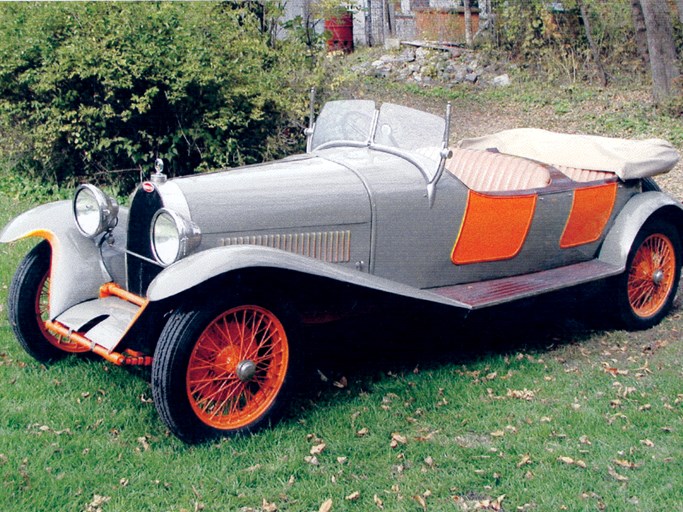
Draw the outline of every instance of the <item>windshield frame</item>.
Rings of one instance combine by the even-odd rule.
[[[433,184],[440,177],[444,161],[444,150],[447,150],[448,119],[408,107],[386,102],[378,109],[371,100],[341,100],[326,103],[312,127],[311,140],[306,151],[310,153],[333,148],[366,148],[394,155],[409,161],[419,170],[428,184]],[[395,131],[403,138],[396,139],[391,135]],[[327,132],[342,134],[341,137],[330,136]],[[427,145],[415,147],[416,142],[426,142]],[[418,131],[405,133],[418,127]],[[381,143],[385,141],[394,142],[394,144]],[[404,147],[406,144],[414,147]]]

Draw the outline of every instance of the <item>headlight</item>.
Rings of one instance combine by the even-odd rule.
[[[85,236],[93,238],[106,231],[112,229],[116,226],[119,207],[116,201],[94,185],[84,184],[77,188],[73,201],[73,211],[76,224],[80,232]]]
[[[163,208],[156,213],[152,221],[151,232],[152,250],[157,261],[164,265],[169,265],[184,257],[197,247],[201,241],[201,234],[197,226],[174,211]]]

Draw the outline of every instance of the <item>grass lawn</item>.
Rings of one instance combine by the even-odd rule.
[[[347,336],[323,330],[315,335],[316,343],[333,347],[321,352],[303,394],[291,403],[284,422],[256,434],[199,446],[188,446],[169,435],[156,414],[146,373],[119,368],[98,359],[71,357],[46,367],[33,361],[18,347],[4,314],[8,285],[15,267],[32,243],[23,242],[0,249],[0,511],[255,511],[588,510],[683,511],[683,311],[679,306],[657,328],[637,333],[610,330],[585,321],[580,303],[558,301],[492,311],[463,326],[425,315],[407,329],[384,330],[381,323],[374,329],[349,330]],[[1,194],[0,225],[29,206],[28,202]],[[524,110],[529,102],[519,98],[505,108]],[[431,340],[434,331],[442,331],[438,343]],[[349,349],[334,350],[341,343],[349,343]],[[430,322],[429,329],[420,329],[420,321]],[[458,108],[467,109],[466,96]]]

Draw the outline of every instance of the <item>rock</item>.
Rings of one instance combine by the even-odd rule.
[[[464,78],[465,80],[466,81],[472,83],[476,83],[479,77],[478,73],[472,72],[471,73],[467,73]]]
[[[510,86],[511,82],[510,78],[508,74],[502,74],[504,75],[500,75],[493,78],[492,83],[494,86],[501,87],[506,87]]]
[[[384,48],[387,50],[398,50],[400,47],[400,40],[396,38],[387,38],[385,39]]]
[[[399,61],[404,62],[411,62],[415,61],[416,57],[415,50],[412,48],[406,48],[400,55],[398,59]]]

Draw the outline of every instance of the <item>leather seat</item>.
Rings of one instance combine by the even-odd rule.
[[[600,181],[609,179],[615,176],[614,173],[603,171],[597,171],[558,165],[553,166],[572,180],[578,182],[585,182]]]
[[[470,189],[481,192],[495,192],[521,190],[525,190],[545,187],[550,184],[550,174],[547,168],[531,160],[483,150],[455,149],[452,157],[446,161],[446,169],[460,180]]]

